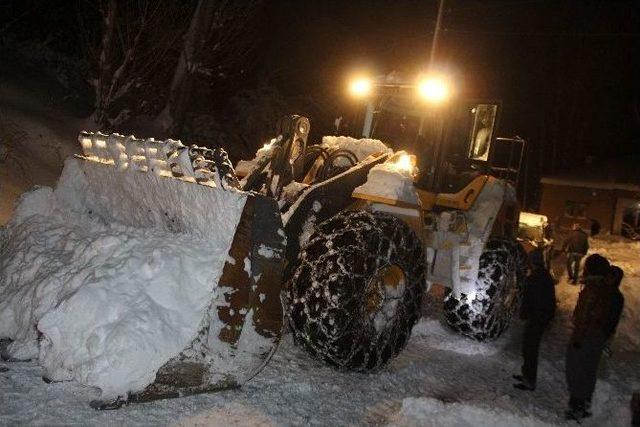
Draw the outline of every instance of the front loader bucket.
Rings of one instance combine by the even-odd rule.
[[[275,200],[260,196],[252,196],[247,199],[229,251],[230,261],[226,261],[218,285],[220,292],[209,308],[197,337],[188,347],[158,370],[155,381],[143,391],[129,395],[129,401],[140,402],[210,391],[239,386],[250,379],[264,367],[275,350],[281,337],[283,324],[283,315],[280,295],[282,283],[284,244],[281,220]]]
[[[282,332],[281,282],[286,241],[276,201],[237,190],[237,181],[223,151],[184,146],[177,141],[138,140],[132,137],[84,133],[79,137],[85,155],[67,161],[56,189],[38,188],[22,196],[13,218],[0,233],[0,338],[12,339],[5,356],[17,359],[39,358],[47,378],[53,381],[72,380],[102,389],[102,397],[91,405],[103,409],[116,407],[128,401],[145,401],[240,386],[260,371],[276,349]]]

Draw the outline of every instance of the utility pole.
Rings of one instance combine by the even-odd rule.
[[[433,67],[434,62],[437,48],[438,41],[439,41],[442,23],[443,13],[444,12],[445,0],[439,0],[439,3],[435,27],[432,42],[429,61],[429,70]]]
[[[443,105],[429,105],[425,111],[425,113],[421,120],[420,130],[420,134],[423,138],[425,146],[421,147],[421,152],[419,168],[421,175],[418,180],[418,187],[424,189],[437,192],[439,184],[440,164],[443,153],[441,145],[443,140],[444,130],[444,118],[442,109]],[[437,46],[440,36],[444,11],[445,0],[439,0],[438,10],[431,48],[428,69],[429,74],[434,73]],[[422,131],[424,127],[424,136]]]

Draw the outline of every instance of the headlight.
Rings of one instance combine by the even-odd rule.
[[[413,167],[410,156],[408,154],[404,154],[402,155],[401,155],[396,163],[397,167],[402,170],[412,171]]]
[[[372,81],[369,78],[361,77],[355,79],[351,82],[349,87],[351,94],[357,97],[362,98],[366,97],[371,94],[373,85]]]
[[[415,155],[411,155],[404,152],[398,152],[400,153],[397,159],[393,163],[394,168],[399,172],[403,172],[410,175],[415,175],[416,171],[416,159]]]
[[[447,83],[444,79],[436,77],[430,77],[419,82],[418,89],[419,95],[425,100],[432,103],[440,103],[446,100],[449,96],[449,88]]]

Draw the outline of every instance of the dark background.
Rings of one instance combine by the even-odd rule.
[[[640,140],[640,1],[623,1],[447,0],[445,8],[443,30],[436,60],[454,76],[459,96],[500,99],[503,104],[500,135],[520,135],[529,141],[527,179],[533,193],[541,174],[594,174],[610,179],[639,182]],[[333,133],[333,120],[340,115],[351,118],[359,107],[345,93],[347,78],[357,69],[381,74],[396,70],[415,75],[427,66],[437,7],[437,1],[264,1],[256,6],[236,48],[239,61],[220,59],[222,72],[200,79],[187,118],[171,136],[227,147],[234,158],[248,156],[272,134],[276,117],[294,112],[311,118],[313,141],[318,141],[321,135]],[[88,81],[97,73],[95,55],[91,58],[91,46],[99,47],[101,23],[99,8],[105,2],[77,1],[0,1],[0,52],[3,60],[46,71],[60,82],[77,116],[91,116],[95,99]],[[148,78],[150,90],[134,97],[147,98],[134,117],[112,130],[140,129],[144,134],[143,118],[156,116],[162,107],[190,17],[198,1],[160,3],[169,11],[167,23],[144,31],[172,34],[171,43]],[[33,55],[33,46],[48,54]],[[19,69],[4,67],[4,73]]]

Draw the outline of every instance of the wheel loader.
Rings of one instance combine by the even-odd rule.
[[[220,269],[211,296],[189,338],[175,354],[153,361],[154,379],[118,395],[106,395],[91,405],[101,409],[117,408],[126,403],[186,395],[242,385],[265,366],[278,344],[286,324],[292,332],[295,342],[316,357],[337,368],[363,372],[377,371],[403,350],[421,313],[422,298],[433,283],[447,288],[444,302],[445,322],[456,331],[478,341],[495,339],[504,331],[520,302],[523,254],[516,240],[519,210],[515,192],[525,141],[495,137],[500,105],[481,101],[458,102],[436,109],[415,98],[420,89],[414,85],[378,84],[364,115],[363,138],[325,137],[319,145],[307,145],[311,122],[302,116],[287,116],[278,123],[276,137],[259,150],[254,159],[240,162],[234,170],[224,150],[182,145],[181,141],[144,139],[114,134],[82,132],[78,137],[83,153],[68,161],[56,189],[47,195],[65,215],[83,214],[83,224],[108,224],[192,237],[194,244],[216,237],[213,228],[228,228],[227,253],[207,268]],[[0,266],[12,266],[16,244],[24,254],[42,250],[19,233],[37,214],[47,219],[48,209],[26,217],[24,205],[37,206],[42,188],[24,196],[0,243]],[[37,329],[38,340],[48,346],[45,354],[61,352],[54,338]],[[26,271],[11,285],[16,288],[32,286],[38,271]],[[8,357],[19,353],[20,335],[1,337],[14,340],[5,352]],[[499,165],[500,149],[506,147],[507,162]],[[410,141],[413,154],[405,152],[401,141]],[[64,300],[74,297],[67,289]],[[29,326],[38,329],[37,318]]]

